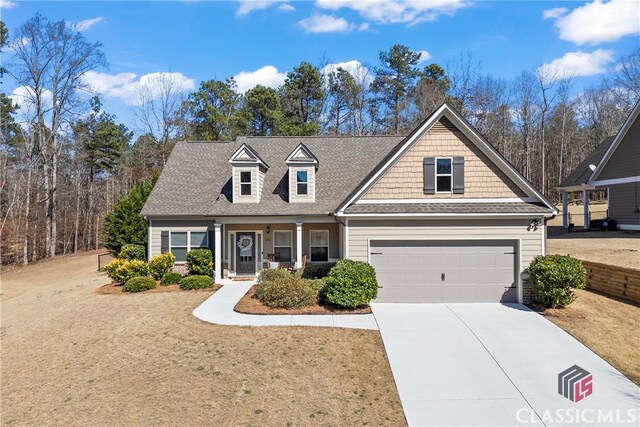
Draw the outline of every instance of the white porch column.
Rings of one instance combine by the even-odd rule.
[[[562,201],[563,229],[568,229],[568,223],[569,225],[568,218],[568,193],[563,191],[561,194],[562,194]]]
[[[297,222],[296,225],[296,262],[295,264],[296,268],[300,268],[302,264],[302,227],[303,223],[301,222]]]
[[[214,235],[215,239],[214,244],[214,263],[215,275],[214,280],[217,284],[222,278],[222,264],[221,259],[222,255],[221,232],[221,224],[217,223],[214,226]]]
[[[588,230],[589,228],[589,198],[588,196],[589,194],[587,190],[583,190],[583,215],[584,221],[583,228]]]

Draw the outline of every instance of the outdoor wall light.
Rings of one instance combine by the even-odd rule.
[[[270,228],[269,224],[266,228],[266,233],[269,234],[270,232]]]
[[[535,220],[532,220],[528,228],[531,230],[536,231],[540,225],[540,223],[537,219],[533,219]]]

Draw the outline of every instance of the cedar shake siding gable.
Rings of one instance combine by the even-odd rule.
[[[419,137],[415,144],[388,169],[371,187],[363,196],[361,200],[428,199],[441,199],[526,198],[527,194],[521,189],[449,120],[444,116],[425,133]],[[464,189],[462,193],[452,191],[451,193],[425,192],[424,167],[425,159],[441,157],[455,158],[464,158]]]

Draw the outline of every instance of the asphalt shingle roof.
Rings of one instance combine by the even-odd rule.
[[[404,140],[405,136],[364,136],[336,137],[322,136],[318,137],[240,137],[234,142],[181,142],[177,143],[141,213],[146,216],[246,216],[269,215],[326,215],[335,211],[351,192],[360,186],[364,180],[389,153]],[[244,142],[248,145],[270,166],[266,174],[259,204],[232,204],[231,199],[231,185],[232,167],[227,160]],[[304,143],[318,159],[319,165],[316,175],[316,203],[288,203],[287,157],[300,143]]]
[[[429,214],[501,214],[503,213],[544,214],[553,212],[550,208],[539,204],[519,202],[507,203],[449,203],[393,204],[355,204],[350,206],[345,209],[345,213],[350,214],[398,214],[402,213]]]
[[[584,184],[589,180],[593,172],[589,166],[593,164],[593,165],[597,166],[604,156],[614,140],[616,136],[609,136],[602,141],[591,154],[572,171],[563,181],[560,186],[560,188],[574,186]]]

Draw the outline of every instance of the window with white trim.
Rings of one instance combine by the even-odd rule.
[[[452,158],[436,158],[436,166],[435,170],[436,176],[436,193],[451,193],[453,186],[453,179]]]
[[[292,231],[279,231],[275,230],[277,231],[273,231],[274,252],[278,257],[277,259],[281,262],[292,262]]]
[[[308,195],[308,172],[306,171],[300,170],[296,172],[296,182],[297,186],[296,191],[297,191],[297,195]]]
[[[252,171],[240,171],[240,194],[243,196],[251,196],[252,192]]]
[[[199,232],[193,232],[189,231],[183,232],[170,232],[169,246],[169,250],[175,257],[177,262],[185,262],[187,253],[192,249],[201,248],[208,248],[207,235],[207,231]]]
[[[310,261],[314,262],[317,261],[321,262],[329,260],[329,230],[310,230]]]

